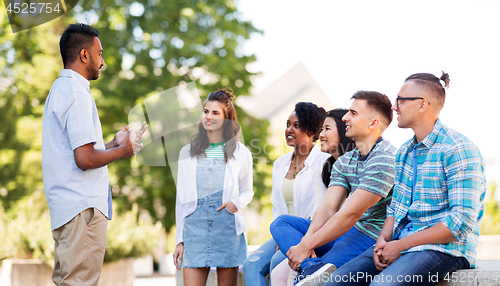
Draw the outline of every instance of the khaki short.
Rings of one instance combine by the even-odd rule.
[[[52,279],[57,286],[97,286],[102,268],[107,239],[107,228],[108,220],[97,208],[90,208],[83,211],[66,224],[59,228],[53,231],[53,238],[55,242],[54,252],[55,250],[54,269]]]

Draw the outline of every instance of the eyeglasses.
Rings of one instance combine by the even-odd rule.
[[[423,100],[426,98],[420,97],[399,97],[399,95],[396,99],[396,106],[398,110],[399,108],[399,101],[404,100]],[[430,105],[430,101],[428,104]]]

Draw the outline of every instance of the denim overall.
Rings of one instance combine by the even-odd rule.
[[[226,164],[223,159],[217,159],[199,158],[197,162],[196,175],[197,194],[198,198],[197,203],[197,208],[193,213],[186,217],[183,236],[184,244],[184,254],[182,263],[182,267],[187,268],[210,267],[236,267],[242,264],[247,255],[246,250],[246,242],[243,234],[237,235],[235,223],[235,216],[224,208],[218,212],[217,210],[222,204],[222,199]]]

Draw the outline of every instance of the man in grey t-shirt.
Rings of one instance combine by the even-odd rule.
[[[63,34],[60,41],[60,50],[64,66],[59,78],[54,82],[46,101],[43,118],[42,143],[42,157],[44,189],[50,212],[55,254],[54,269],[52,279],[56,285],[97,285],[102,267],[107,237],[107,219],[111,219],[111,195],[109,184],[107,164],[119,158],[130,158],[142,148],[142,144],[136,143],[142,136],[147,127],[144,123],[141,130],[133,132],[126,127],[115,135],[111,142],[104,144],[100,122],[94,100],[90,93],[90,80],[96,80],[104,63],[102,56],[103,50],[98,38],[99,33],[88,25],[80,24],[72,24]]]
[[[382,135],[392,120],[391,102],[387,96],[373,91],[359,91],[352,96],[353,101],[348,112],[343,118],[346,123],[346,137],[352,138],[356,144],[356,148],[340,157],[333,166],[331,179],[327,194],[315,213],[312,221],[292,216],[284,215],[277,218],[271,225],[271,232],[280,250],[288,255],[290,268],[299,271],[295,279],[296,285],[321,285],[321,277],[328,277],[332,271],[363,252],[374,244],[379,234],[385,218],[385,209],[391,198],[394,181],[394,154],[396,150],[388,141],[382,139]],[[347,196],[349,198],[341,209],[341,207]]]

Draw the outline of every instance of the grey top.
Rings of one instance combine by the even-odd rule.
[[[88,143],[93,143],[95,149],[105,149],[100,122],[94,100],[90,93],[90,82],[74,70],[64,69],[60,71],[60,76],[53,84],[46,101],[43,118],[42,139],[42,158],[44,190],[50,211],[52,230],[59,228],[68,222],[86,208],[94,207],[98,209],[108,218],[108,208],[109,184],[108,171],[107,166],[84,171],[77,167],[74,157],[73,150]]]
[[[340,186],[344,188],[351,194],[355,192],[358,188],[375,194],[380,196],[381,200],[367,210],[355,225],[358,230],[376,240],[381,230],[386,217],[386,206],[390,204],[392,196],[395,174],[395,156],[396,148],[391,145],[389,141],[380,138],[377,142],[366,156],[360,156],[359,150],[356,148],[340,157],[335,163],[332,169],[331,181],[329,186]]]

